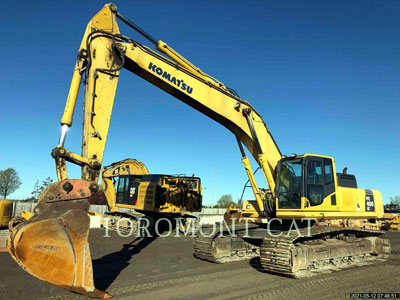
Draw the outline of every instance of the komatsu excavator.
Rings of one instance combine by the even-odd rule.
[[[62,132],[58,146],[53,151],[59,181],[44,191],[30,221],[10,225],[11,231],[8,246],[10,254],[26,271],[45,281],[88,296],[104,298],[110,297],[109,293],[95,289],[93,282],[91,258],[88,243],[88,222],[87,212],[91,195],[98,190],[97,183],[120,69],[124,68],[163,90],[227,128],[237,139],[243,165],[248,176],[255,197],[255,201],[246,201],[240,211],[230,211],[227,216],[234,220],[235,215],[242,222],[236,225],[236,236],[230,235],[233,225],[197,237],[194,246],[194,256],[214,262],[226,262],[260,256],[263,269],[271,272],[298,277],[321,270],[340,268],[384,256],[390,252],[390,243],[381,231],[372,229],[375,220],[383,215],[383,205],[381,193],[375,190],[358,189],[354,175],[337,173],[334,158],[327,156],[308,154],[286,157],[282,155],[263,119],[250,103],[240,98],[236,92],[193,65],[164,42],[156,40],[118,12],[115,4],[107,4],[92,19],[87,26],[79,51],[63,116],[61,120]],[[72,117],[82,77],[84,80],[84,124],[81,156],[67,150],[64,146],[67,130],[72,124]],[[117,18],[149,40],[162,55],[120,33]],[[245,152],[244,145],[262,170],[268,189],[259,188]],[[82,179],[67,179],[66,160],[82,166]],[[291,231],[290,219],[298,220],[300,225],[302,218],[311,218],[316,220],[307,222],[299,230]]]

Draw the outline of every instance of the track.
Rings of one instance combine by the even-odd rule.
[[[259,247],[246,242],[239,237],[232,237],[224,236],[224,232],[226,236],[228,231],[221,231],[221,227],[217,226],[215,228],[211,227],[202,230],[202,234],[197,236],[194,242],[194,256],[200,259],[216,263],[225,263],[250,259],[260,255]],[[236,229],[236,233],[240,233],[240,231],[244,229],[239,225]]]
[[[313,276],[323,273],[337,271],[346,268],[371,264],[376,260],[380,262],[384,261],[388,256],[391,251],[390,242],[382,231],[359,230],[354,230],[331,227],[314,227],[300,230],[300,235],[306,238],[299,238],[298,233],[295,231],[290,234],[283,234],[282,237],[267,237],[263,242],[261,246],[261,265],[265,271],[298,278]],[[372,252],[368,246],[372,245],[369,239],[379,238],[382,243],[380,249],[380,255],[371,255]],[[315,250],[302,255],[302,251],[312,248],[313,246]]]

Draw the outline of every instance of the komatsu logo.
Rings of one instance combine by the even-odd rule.
[[[151,62],[150,61],[148,68],[149,69],[153,72],[167,80],[171,83],[185,91],[189,94],[191,94],[193,90],[193,88],[186,84],[183,79],[181,80],[176,78],[172,76],[167,72],[162,70],[162,69]]]

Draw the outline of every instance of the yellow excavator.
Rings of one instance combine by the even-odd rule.
[[[9,253],[26,271],[43,280],[69,290],[93,297],[108,298],[109,293],[94,288],[90,251],[87,239],[89,224],[87,213],[91,197],[98,189],[97,182],[99,175],[120,68],[124,68],[142,78],[226,127],[236,138],[241,155],[241,160],[247,174],[255,197],[254,201],[245,201],[241,210],[230,209],[225,216],[232,222],[237,221],[235,235],[231,234],[234,226],[204,229],[208,234],[199,234],[194,243],[194,255],[201,259],[220,263],[260,256],[262,266],[266,271],[298,277],[366,262],[390,254],[390,244],[384,233],[374,228],[375,220],[383,216],[383,203],[380,191],[357,188],[355,176],[345,173],[337,173],[334,158],[327,156],[310,154],[283,156],[259,113],[233,90],[192,64],[164,42],[156,40],[118,12],[116,4],[107,4],[92,19],[87,26],[79,51],[63,116],[61,120],[62,132],[58,146],[52,152],[56,165],[58,181],[41,194],[34,216],[27,222],[10,222],[11,233],[8,243]],[[72,124],[72,118],[81,80],[84,79],[84,123],[81,155],[70,152],[64,146],[67,130]],[[145,37],[162,55],[120,33],[117,18]],[[245,147],[259,165],[269,189],[261,189],[255,179]],[[80,165],[82,169],[81,179],[67,179],[66,161]],[[293,220],[298,221],[299,225],[293,225]]]
[[[201,179],[193,176],[178,175],[150,174],[144,163],[134,159],[125,159],[102,168],[100,179],[101,180],[102,190],[94,194],[90,197],[89,202],[95,204],[107,204],[109,209],[106,215],[109,221],[108,227],[112,229],[118,229],[124,232],[132,232],[136,236],[139,232],[137,231],[140,220],[147,222],[144,227],[148,227],[148,231],[154,233],[156,221],[162,218],[170,220],[172,224],[184,227],[190,223],[186,222],[188,218],[194,218],[189,214],[192,212],[200,212],[202,200]]]

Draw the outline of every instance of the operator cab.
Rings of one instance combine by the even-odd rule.
[[[284,158],[278,163],[277,182],[276,192],[278,208],[283,209],[298,209],[321,205],[324,201],[324,199],[335,192],[335,171],[333,161],[334,158],[307,154],[306,155]],[[304,199],[302,208],[302,198]]]

